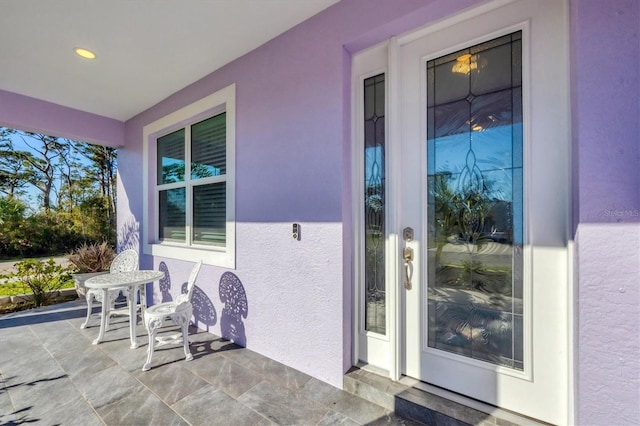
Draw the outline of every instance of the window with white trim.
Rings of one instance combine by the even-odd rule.
[[[145,168],[148,181],[145,187],[145,217],[150,219],[143,229],[144,251],[149,254],[186,260],[203,259],[206,263],[226,267],[235,267],[234,187],[235,179],[234,155],[235,149],[235,86],[232,85],[176,112],[144,127]]]

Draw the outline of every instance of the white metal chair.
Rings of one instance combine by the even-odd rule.
[[[132,249],[128,249],[119,253],[114,259],[111,264],[109,273],[125,272],[138,270],[139,265],[138,252]],[[96,289],[87,289],[86,295],[87,305],[87,316],[85,321],[81,326],[81,328],[85,328],[88,324],[92,313],[93,302],[104,303],[102,290]],[[121,290],[116,289],[108,291],[108,299],[107,303],[110,303],[112,308],[113,308]],[[109,322],[109,318],[108,317],[106,327],[108,330]],[[109,316],[117,314],[114,310]]]
[[[194,359],[189,349],[188,334],[188,328],[193,312],[193,307],[191,301],[195,283],[203,261],[199,261],[192,270],[189,277],[186,294],[181,294],[173,301],[161,303],[147,308],[143,314],[145,326],[148,332],[149,340],[147,359],[141,370],[146,371],[150,370],[150,365],[153,355],[155,347],[159,347],[167,344],[180,344],[180,334],[175,334],[168,337],[158,337],[157,333],[166,319],[170,319],[177,325],[181,326],[182,342],[184,346],[185,359],[188,361]]]

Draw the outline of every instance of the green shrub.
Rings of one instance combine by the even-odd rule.
[[[23,223],[27,207],[24,203],[16,199],[9,197],[0,197],[0,254],[7,256],[11,256],[21,252],[17,249],[20,245],[20,240],[23,239],[19,232],[20,224]]]
[[[23,223],[23,235],[28,242],[28,246],[23,253],[26,256],[41,256],[65,253],[82,241],[81,235],[74,230],[71,222],[66,214],[56,214],[49,212],[41,212],[27,218]]]
[[[52,258],[47,261],[39,261],[35,259],[27,259],[14,265],[16,271],[0,277],[14,283],[21,283],[23,288],[23,293],[32,293],[33,297],[32,302],[35,307],[43,306],[51,295],[50,293],[65,287],[71,279],[70,273],[72,268],[60,266]]]

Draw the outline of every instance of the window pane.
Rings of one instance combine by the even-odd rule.
[[[221,183],[193,186],[193,209],[194,213],[193,242],[198,244],[202,244],[225,247],[226,241],[226,181]]]
[[[162,241],[176,241],[185,242],[186,194],[185,188],[178,188],[159,192],[159,239]]]
[[[185,169],[185,132],[183,128],[177,131],[157,139],[157,184],[163,184],[179,182],[184,181]]]
[[[192,130],[191,157],[191,178],[196,179],[214,176],[223,175],[226,173],[226,112],[193,125]]]
[[[364,80],[364,103],[365,107],[364,128],[364,157],[365,171],[364,176],[365,184],[364,203],[365,213],[364,217],[365,253],[364,263],[365,267],[365,330],[382,334],[386,334],[386,301],[384,251],[385,233],[385,98],[385,75],[381,74]]]

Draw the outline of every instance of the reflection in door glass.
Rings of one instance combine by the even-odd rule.
[[[468,357],[519,370],[523,369],[523,321],[522,260],[523,226],[521,32],[517,32],[428,62],[427,68],[428,275],[428,346]]]
[[[386,306],[384,254],[385,232],[385,86],[385,74],[381,74],[364,80],[364,191],[364,219],[365,311],[365,330],[382,334],[386,334]]]

